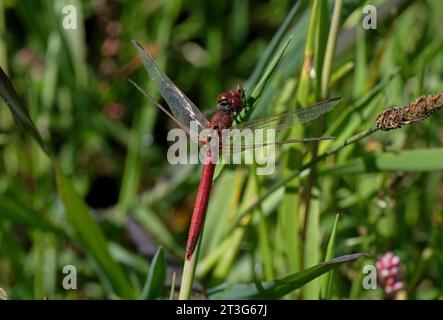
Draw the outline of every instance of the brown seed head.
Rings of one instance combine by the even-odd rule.
[[[419,97],[414,103],[409,103],[403,108],[393,107],[395,108],[388,109],[379,114],[376,120],[376,126],[378,129],[386,131],[402,127],[402,126],[426,119],[433,113],[443,107],[443,92],[437,94]]]

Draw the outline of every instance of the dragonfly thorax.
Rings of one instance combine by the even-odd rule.
[[[210,122],[211,126],[214,130],[220,131],[219,132],[224,129],[228,129],[231,127],[234,116],[233,114],[224,112],[225,111],[218,110],[212,119],[211,124]]]
[[[233,120],[242,109],[244,104],[244,94],[243,90],[240,85],[236,88],[223,93],[218,96],[217,101],[217,112],[214,116],[211,122],[212,127],[217,130],[221,130],[230,128]]]
[[[219,95],[217,99],[217,112],[213,118],[211,124],[214,129],[219,130],[230,128],[233,120],[236,116],[242,109],[244,104],[244,93],[240,85],[235,89],[230,90]]]

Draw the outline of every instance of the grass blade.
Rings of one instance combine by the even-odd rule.
[[[68,221],[76,234],[76,238],[89,253],[109,281],[114,292],[121,297],[126,299],[133,298],[133,292],[126,277],[121,268],[111,257],[108,247],[107,241],[102,231],[90,214],[89,209],[81,198],[74,189],[68,178],[63,173],[56,161],[52,158],[52,164],[55,170],[57,188],[64,205]]]
[[[334,270],[332,270],[323,276],[322,275],[320,298],[323,299],[329,299],[331,298],[333,278]],[[337,227],[339,218],[339,214],[337,214],[335,220],[331,233],[328,243],[325,261],[332,260],[335,255],[336,239]]]
[[[171,284],[171,288],[169,298],[169,300],[174,300],[175,287],[176,283],[176,272],[173,272]]]
[[[307,35],[305,47],[304,52],[303,64],[299,78],[300,80],[297,91],[297,100],[301,106],[306,106],[309,98],[311,83],[312,80],[311,73],[314,67],[314,53],[316,36],[316,30],[320,14],[319,5],[320,5],[318,0],[312,1],[310,16],[309,19]]]
[[[405,172],[430,172],[443,170],[443,148],[430,148],[426,149],[419,149],[394,152],[387,152],[379,154],[368,155],[363,157],[357,158],[341,164],[323,168],[320,172],[320,174],[327,175],[340,175],[347,174],[370,173],[385,172],[383,171],[394,172],[402,171]]]
[[[49,154],[49,150],[47,145],[44,142],[42,138],[34,124],[31,120],[28,111],[21,102],[19,97],[17,93],[11,83],[8,77],[0,66],[0,94],[3,99],[10,110],[16,123],[22,127],[26,133],[32,136],[35,140],[40,146],[45,153]]]
[[[305,219],[307,219],[306,224],[306,233],[304,247],[304,268],[306,269],[311,266],[316,265],[320,260],[320,201],[317,199],[310,199],[309,211]],[[320,284],[318,280],[314,280],[309,283],[303,291],[303,297],[310,300],[318,298],[320,289]]]
[[[10,110],[16,122],[25,129],[25,132],[35,139],[46,154],[50,157],[55,173],[57,189],[63,202],[68,221],[74,232],[77,240],[91,256],[98,267],[100,272],[104,272],[105,278],[110,282],[107,287],[109,292],[114,292],[123,298],[129,298],[133,297],[133,292],[126,277],[121,268],[111,257],[109,252],[107,240],[96,222],[90,214],[89,209],[81,197],[77,194],[68,178],[63,173],[55,158],[50,154],[49,149],[43,140],[24,106],[20,101],[18,95],[3,70],[0,67],[0,93]]]
[[[180,288],[179,296],[179,300],[189,300],[191,296],[192,290],[192,286],[195,276],[197,262],[201,245],[201,239],[203,238],[203,234],[201,234],[196,247],[195,251],[190,260],[186,259],[184,263],[183,272]]]
[[[276,69],[291,41],[293,37],[289,37],[276,55],[267,67],[263,75],[257,84],[252,91],[248,100],[248,104],[252,105],[260,96],[271,77]]]
[[[67,235],[64,230],[53,224],[42,216],[40,213],[36,212],[24,204],[20,203],[17,199],[11,198],[11,194],[6,196],[0,196],[0,217],[2,221],[10,221],[15,224],[21,224],[27,227],[39,229],[43,231],[47,231],[52,232],[60,236],[66,237]]]
[[[159,247],[156,252],[148,271],[146,282],[140,297],[141,300],[147,300],[155,299],[161,296],[163,292],[166,278],[166,263],[164,251],[162,247]]]
[[[278,280],[257,283],[241,284],[226,284],[210,289],[208,293],[210,299],[278,299],[310,282],[314,279],[344,263],[352,261],[364,256],[369,256],[365,253],[357,253],[339,257],[319,264],[308,269],[302,272],[299,272]]]
[[[247,89],[256,87],[258,82],[267,66],[269,65],[273,55],[274,55],[282,41],[285,35],[288,31],[292,25],[297,15],[304,10],[308,2],[306,1],[297,1],[291,9],[291,10],[288,14],[269,44],[264,53],[263,56],[258,63],[248,81],[245,87]]]

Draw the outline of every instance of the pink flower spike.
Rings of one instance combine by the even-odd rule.
[[[376,268],[380,270],[384,268],[384,265],[383,264],[380,260],[376,262]]]
[[[389,277],[385,280],[387,281],[385,282],[387,286],[391,286],[395,284],[395,279],[393,277]]]
[[[395,257],[392,257],[391,261],[391,265],[393,265],[398,266],[400,262],[400,258],[397,256],[393,256]]]
[[[386,278],[390,276],[390,271],[387,269],[383,269],[380,271],[380,275],[382,278]]]
[[[395,267],[391,267],[390,272],[391,275],[398,276],[399,274],[399,268],[394,266]]]
[[[404,286],[402,282],[398,282],[393,285],[393,290],[396,291],[396,292],[401,290],[401,288],[402,290]]]

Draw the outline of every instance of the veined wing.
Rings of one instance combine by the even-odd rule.
[[[140,87],[137,83],[130,79],[129,78],[129,82],[147,98],[153,105],[162,111],[167,115],[181,128],[186,131],[187,134],[189,134],[189,130],[188,128],[183,126],[170,112],[152,97],[147,91]]]
[[[160,94],[167,103],[176,119],[185,127],[189,129],[191,121],[196,121],[201,128],[209,128],[209,122],[200,110],[194,105],[190,99],[186,97],[184,93],[178,89],[173,82],[169,79],[165,73],[163,73],[150,54],[137,42],[133,40],[133,42],[148,74],[151,79],[155,84]]]
[[[180,122],[163,106],[158,102],[145,90],[132,80],[128,79],[130,83],[146,97],[152,104],[163,112],[168,116],[183,130],[188,134],[193,141],[199,144],[203,143],[199,139],[198,135],[194,134],[191,134],[190,129],[186,127]]]
[[[324,136],[320,137],[311,137],[296,139],[290,139],[282,141],[267,142],[259,143],[250,143],[246,142],[246,144],[226,143],[222,144],[222,152],[228,152],[232,153],[241,152],[246,150],[260,148],[274,145],[280,145],[294,143],[298,143],[316,141],[327,140],[331,140],[335,137]]]
[[[296,124],[300,124],[308,122],[313,120],[317,118],[321,115],[328,112],[336,105],[340,102],[341,98],[334,98],[327,100],[323,101],[311,107],[285,113],[274,116],[259,119],[238,124],[233,128],[240,129],[253,129],[251,130],[260,129],[275,129],[277,132],[283,129],[294,126]]]

